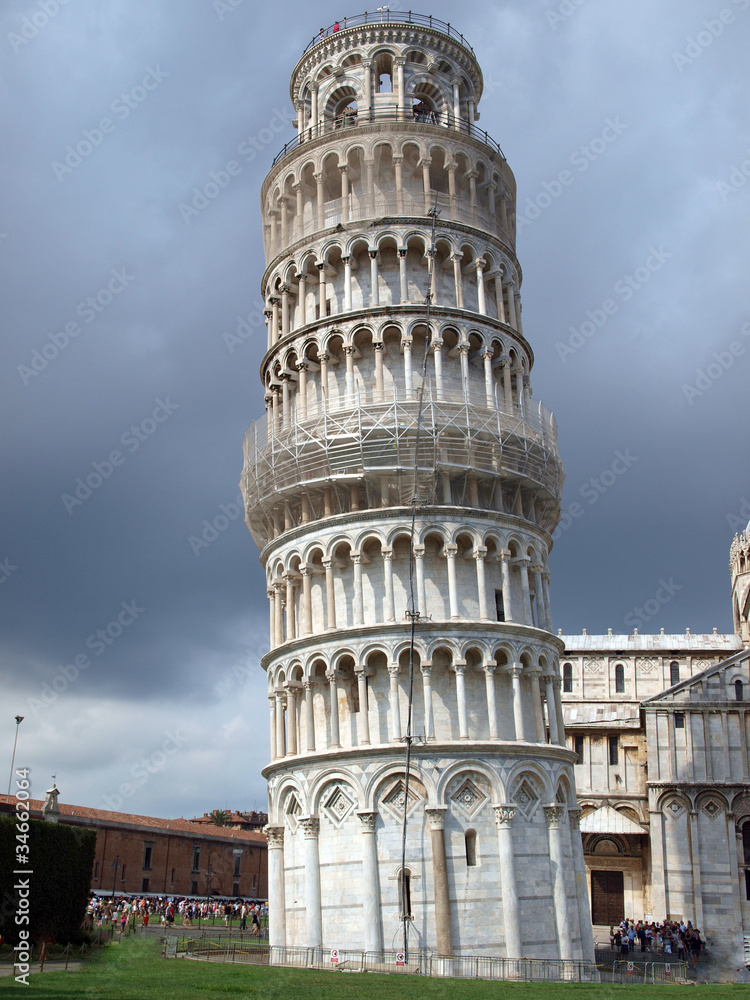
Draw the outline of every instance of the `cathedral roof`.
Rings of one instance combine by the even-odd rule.
[[[741,646],[741,639],[733,633],[720,634],[716,631],[706,634],[693,634],[687,629],[685,633],[677,633],[641,634],[637,632],[626,634],[592,634],[584,633],[576,635],[558,633],[569,653],[595,651],[629,652],[634,651],[663,651],[668,653],[674,651],[705,651],[716,650],[720,652],[738,650]]]
[[[644,828],[624,814],[609,805],[605,804],[580,819],[580,829],[582,833],[642,834],[647,832]]]

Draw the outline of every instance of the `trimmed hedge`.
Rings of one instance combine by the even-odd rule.
[[[94,831],[31,819],[28,823],[28,865],[16,863],[17,829],[15,817],[0,817],[0,933],[6,943],[18,943],[20,929],[29,930],[29,940],[33,943],[78,941],[83,939],[82,927],[88,902],[96,839]],[[15,886],[29,879],[28,909],[21,909],[22,902]],[[28,922],[16,923],[16,914],[28,915]],[[28,868],[28,872],[17,876],[13,872]]]

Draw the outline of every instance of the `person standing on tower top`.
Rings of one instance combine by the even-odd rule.
[[[340,23],[337,21],[333,26],[332,31],[337,33],[340,29]]]

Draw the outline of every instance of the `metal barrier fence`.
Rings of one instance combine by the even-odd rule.
[[[462,978],[535,982],[600,982],[599,971],[594,964],[582,961],[545,959],[511,959],[483,956],[439,957],[422,952],[410,952],[407,956],[397,952],[368,952],[339,949],[252,946],[238,942],[222,943],[204,939],[183,939],[182,947],[178,944],[177,951],[197,959],[269,965],[309,969],[420,975],[443,978]]]
[[[615,961],[612,966],[611,982],[623,984],[636,982],[646,984],[662,984],[669,983],[684,984],[690,982],[687,972],[687,963],[683,961],[668,962],[658,961],[639,961],[634,959]]]

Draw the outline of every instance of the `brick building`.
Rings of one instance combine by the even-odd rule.
[[[262,831],[269,821],[267,813],[257,811],[241,812],[232,812],[221,810],[216,810],[211,813],[205,813],[200,817],[194,818],[189,822],[206,826],[215,826],[219,825],[225,829],[234,829]],[[215,823],[218,813],[223,821],[219,824]]]
[[[138,893],[207,896],[240,897],[251,899],[267,899],[267,845],[265,835],[260,831],[200,825],[182,818],[166,819],[122,813],[57,802],[57,790],[53,789],[45,804],[40,800],[29,800],[31,817],[95,830],[97,837],[91,889],[99,892]],[[15,799],[3,794],[0,798],[0,813],[14,813]]]

